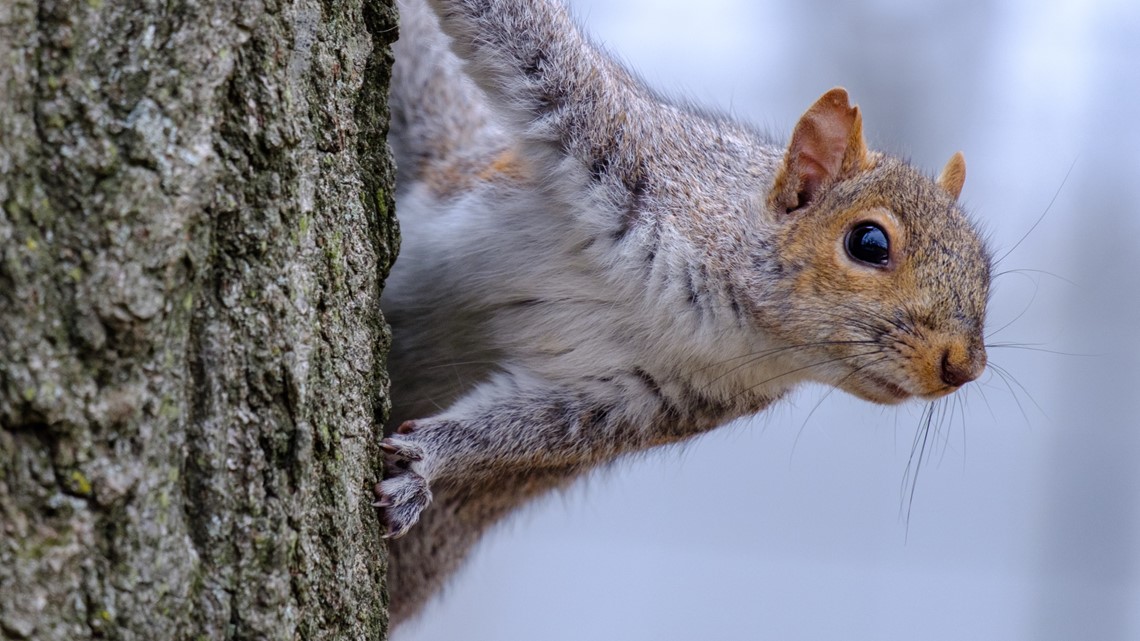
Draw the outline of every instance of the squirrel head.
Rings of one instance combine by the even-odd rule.
[[[962,153],[953,155],[937,179],[929,178],[902,161],[866,149],[859,108],[850,106],[846,91],[838,87],[824,94],[798,121],[767,199],[767,213],[775,241],[768,247],[772,254],[763,263],[770,272],[759,285],[769,290],[755,296],[758,322],[790,347],[796,361],[810,377],[877,403],[896,403],[914,396],[930,400],[949,393],[980,376],[986,363],[983,332],[992,261],[981,238],[957,203],[966,173]]]

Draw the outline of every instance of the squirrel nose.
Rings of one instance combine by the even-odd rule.
[[[985,368],[986,362],[984,350],[973,350],[957,348],[945,348],[941,361],[940,376],[943,382],[952,387],[959,387],[978,378]]]

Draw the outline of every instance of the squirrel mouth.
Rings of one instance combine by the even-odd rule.
[[[875,402],[890,404],[898,403],[913,396],[910,392],[898,385],[873,374],[867,374],[862,377],[863,382],[870,384],[863,387],[873,388],[874,392],[868,400]]]

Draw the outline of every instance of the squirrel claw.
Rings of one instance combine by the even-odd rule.
[[[424,457],[424,451],[421,446],[410,441],[395,436],[383,439],[379,445],[382,450],[393,458],[398,461],[421,461]]]
[[[425,478],[409,470],[398,470],[395,475],[385,479],[376,488],[377,500],[372,504],[382,509],[386,530],[383,538],[398,538],[404,535],[419,519],[421,513],[431,503],[432,495]]]
[[[376,507],[382,509],[386,530],[383,538],[397,538],[404,535],[419,519],[421,513],[431,503],[432,495],[425,477],[413,469],[415,463],[424,459],[425,451],[422,446],[406,438],[395,436],[381,440],[380,447],[386,453],[385,478],[373,488],[377,499],[372,503]]]

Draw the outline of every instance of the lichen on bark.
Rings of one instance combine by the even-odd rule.
[[[387,0],[298,1],[14,0],[0,6],[0,447],[0,639],[380,638],[385,634],[384,555],[369,490],[380,466],[376,435],[388,409],[383,363],[389,337],[378,307],[379,293],[398,244],[390,193],[394,173],[385,143],[390,45],[396,36],[394,8]]]

